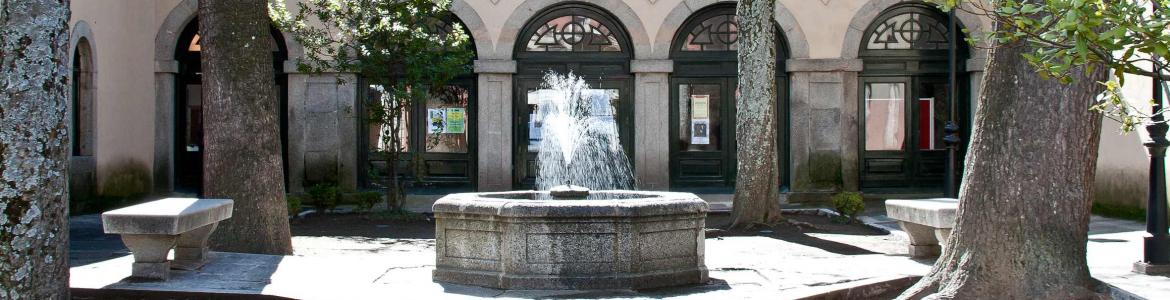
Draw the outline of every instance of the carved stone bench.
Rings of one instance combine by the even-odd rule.
[[[901,227],[908,235],[910,240],[909,253],[912,257],[933,257],[941,254],[940,242],[945,242],[954,226],[959,202],[953,198],[935,198],[933,199],[924,199],[910,200],[892,199],[885,202],[887,216],[898,221]]]
[[[120,234],[124,243],[134,257],[132,276],[145,279],[168,280],[170,268],[188,270],[198,269],[205,263],[208,253],[207,240],[220,221],[230,218],[232,214],[233,200],[221,199],[167,198],[102,213],[103,230],[108,234]],[[173,248],[175,249],[174,264],[168,261],[167,254]]]

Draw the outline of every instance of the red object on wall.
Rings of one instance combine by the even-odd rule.
[[[920,150],[927,150],[934,149],[934,141],[935,137],[933,124],[934,100],[933,98],[921,98],[918,102],[918,131],[919,137],[918,142]]]

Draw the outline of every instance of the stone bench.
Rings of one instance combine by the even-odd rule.
[[[940,242],[945,242],[954,226],[959,202],[953,198],[935,198],[931,199],[903,200],[899,199],[886,200],[885,204],[887,216],[898,221],[902,229],[906,232],[910,239],[909,254],[913,257],[933,257],[941,254]]]
[[[205,263],[208,253],[207,240],[220,221],[230,218],[232,214],[233,200],[222,199],[167,198],[102,213],[103,230],[107,234],[120,234],[125,245],[132,253],[134,260],[131,276],[145,279],[168,280],[170,268],[188,270],[198,269]],[[168,261],[167,254],[173,248],[175,249],[174,264]]]

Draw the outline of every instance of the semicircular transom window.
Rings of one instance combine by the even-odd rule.
[[[738,21],[733,12],[728,14],[717,14],[697,23],[689,29],[687,35],[681,45],[679,50],[684,51],[734,51],[738,50]]]
[[[906,12],[886,19],[875,26],[866,41],[865,48],[869,50],[938,50],[947,49],[949,32],[948,26],[936,18],[922,13],[914,12]]]
[[[532,52],[622,52],[621,46],[613,31],[599,20],[587,16],[577,15],[564,15],[550,20],[536,29],[528,40],[525,50]]]

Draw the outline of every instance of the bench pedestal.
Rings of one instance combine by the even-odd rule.
[[[899,221],[899,225],[907,234],[910,240],[909,249],[909,255],[918,258],[939,256],[942,252],[946,239],[950,236],[951,228],[935,228],[918,224],[903,221]]]
[[[190,231],[179,236],[175,247],[174,264],[171,268],[185,270],[195,270],[201,267],[206,263],[209,250],[207,246],[207,241],[211,234],[217,227],[217,223],[213,223]]]
[[[167,257],[170,250],[174,245],[177,237],[172,235],[134,234],[122,234],[122,241],[131,252],[135,261],[132,267],[132,276],[145,279],[165,280],[169,279],[169,272],[171,264]]]

